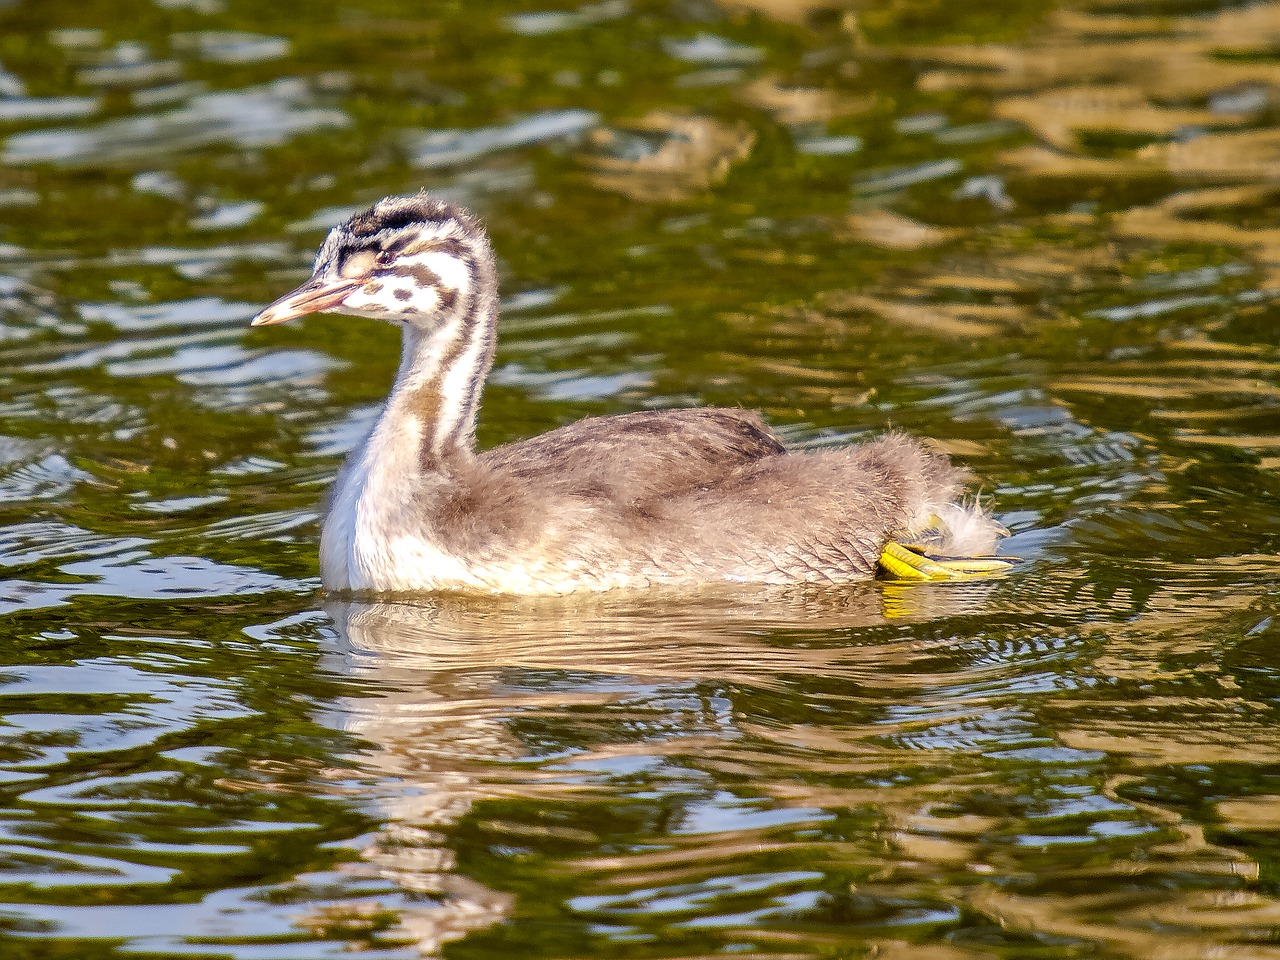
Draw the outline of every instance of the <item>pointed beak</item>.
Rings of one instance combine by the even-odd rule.
[[[323,279],[313,277],[301,286],[272,303],[260,312],[251,322],[251,326],[262,326],[282,323],[303,316],[331,309],[340,305],[347,295],[361,286],[363,281]]]

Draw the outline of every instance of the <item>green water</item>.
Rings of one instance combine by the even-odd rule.
[[[552,9],[537,2],[9,0],[0,4],[0,804],[0,955],[8,957],[457,958],[875,957],[884,960],[1280,957],[1280,565],[1279,102],[1280,5],[1149,2],[945,4],[922,0],[826,5],[816,0],[614,0]],[[758,407],[793,445],[854,442],[892,426],[928,437],[970,468],[1025,562],[1009,577],[958,586],[871,583],[852,590],[623,595],[536,601],[337,604],[320,594],[316,551],[324,488],[385,395],[399,348],[393,328],[332,315],[259,331],[245,325],[258,308],[301,280],[327,227],[373,199],[426,187],[467,204],[485,219],[501,257],[505,320],[480,428],[483,445],[527,436],[586,415],[706,403]]]

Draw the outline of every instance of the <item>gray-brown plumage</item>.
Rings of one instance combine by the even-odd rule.
[[[979,510],[956,503],[961,477],[945,458],[898,434],[845,449],[790,454],[755,413],[729,409],[670,410],[591,419],[482,453],[475,450],[474,429],[480,393],[492,359],[498,287],[493,255],[483,229],[459,207],[421,195],[384,200],[333,229],[319,252],[312,279],[259,314],[255,325],[277,323],[312,312],[340,312],[397,322],[404,332],[401,364],[388,403],[372,430],[340,472],[322,534],[321,573],[328,589],[388,592],[438,590],[536,593],[669,583],[694,584],[714,581],[841,583],[870,577],[889,538],[942,525],[945,552],[968,555],[990,552],[1000,529]]]

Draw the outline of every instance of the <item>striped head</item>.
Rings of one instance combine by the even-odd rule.
[[[493,257],[487,238],[478,223],[461,207],[419,193],[412,197],[388,197],[332,229],[318,252],[311,278],[295,290],[272,303],[252,320],[254,326],[280,323],[312,313],[329,312],[360,316],[411,326],[427,333],[436,329],[478,295],[496,297]]]

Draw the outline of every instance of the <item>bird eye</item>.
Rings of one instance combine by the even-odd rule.
[[[396,252],[388,250],[383,250],[377,254],[375,261],[378,265],[384,267],[389,266],[396,260]]]

